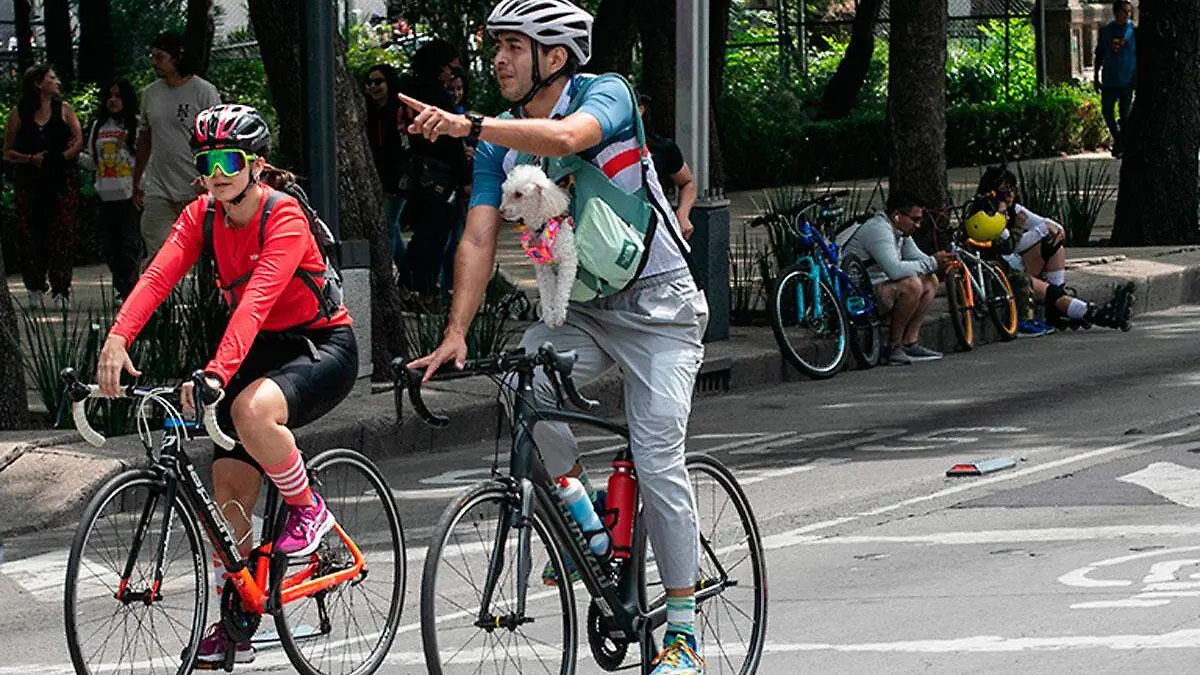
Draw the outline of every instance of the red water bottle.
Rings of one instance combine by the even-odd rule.
[[[637,487],[633,464],[629,459],[615,459],[612,464],[613,472],[608,480],[604,519],[605,524],[612,536],[612,557],[621,560],[630,559],[632,551],[633,521],[636,510]]]

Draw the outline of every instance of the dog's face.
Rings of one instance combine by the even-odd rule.
[[[503,197],[500,212],[505,220],[523,223],[530,226],[537,226],[552,218],[565,215],[569,204],[569,198],[566,192],[548,178],[541,168],[533,165],[518,165],[511,170],[502,186]]]

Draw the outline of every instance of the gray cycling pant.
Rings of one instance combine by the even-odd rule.
[[[685,464],[685,440],[694,386],[704,355],[702,339],[708,320],[708,305],[686,269],[641,279],[621,293],[585,303],[570,303],[566,323],[555,330],[540,322],[526,330],[521,343],[526,350],[535,350],[548,340],[559,350],[573,350],[579,355],[572,376],[581,387],[615,365],[622,371],[626,418],[647,528],[664,586],[669,589],[691,588],[696,583],[699,561],[699,541],[694,499]],[[538,423],[532,433],[550,476],[566,474],[578,459],[578,443],[567,423]],[[545,375],[539,370],[535,379],[535,393],[540,403],[555,406],[555,394]]]

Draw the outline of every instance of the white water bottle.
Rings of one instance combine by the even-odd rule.
[[[610,538],[595,510],[591,500],[581,482],[576,478],[564,476],[558,480],[558,487],[557,492],[568,508],[576,522],[587,538],[589,532],[588,545],[592,553],[600,558],[606,557],[610,549]]]

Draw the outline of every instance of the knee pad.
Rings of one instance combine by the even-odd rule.
[[[1046,321],[1054,325],[1058,325],[1066,322],[1068,318],[1066,314],[1060,311],[1057,307],[1058,300],[1069,295],[1063,286],[1059,285],[1049,285],[1046,292],[1044,303],[1044,310]]]
[[[1049,261],[1063,246],[1063,240],[1057,240],[1051,235],[1047,235],[1040,240],[1040,255],[1044,261]]]

